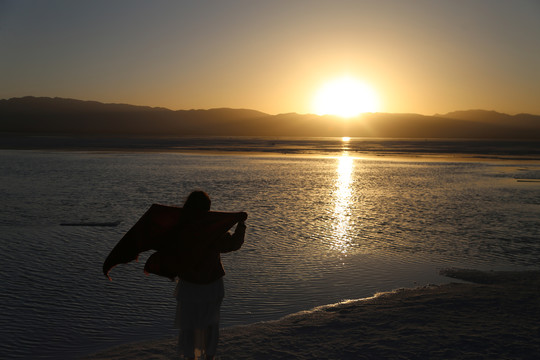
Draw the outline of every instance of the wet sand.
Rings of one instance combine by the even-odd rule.
[[[453,283],[437,286],[433,285],[378,294],[371,298],[348,301],[338,304],[324,306],[308,311],[290,315],[280,320],[224,329],[221,334],[219,352],[221,360],[232,359],[537,359],[540,353],[540,271],[520,272],[482,272],[471,270],[450,269],[445,271],[444,275],[476,283]],[[174,359],[176,339],[172,338],[166,340],[129,344],[87,357],[86,359]]]

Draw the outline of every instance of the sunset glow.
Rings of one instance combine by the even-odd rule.
[[[374,90],[367,85],[349,76],[335,79],[323,85],[317,93],[314,100],[314,110],[317,115],[334,115],[346,118],[354,117],[366,112],[375,112],[379,110],[379,100],[377,95]]]
[[[143,360],[150,358],[204,359],[229,358],[263,359],[540,358],[540,235],[540,0],[408,1],[400,0],[148,1],[0,0],[0,192],[4,193],[0,241],[4,278],[0,359],[41,358]]]
[[[329,114],[352,117],[364,112],[411,113],[431,116],[469,109],[483,109],[511,114],[540,114],[540,71],[540,47],[538,43],[540,2],[531,0],[517,2],[480,0],[467,5],[452,1],[420,2],[386,1],[313,1],[191,2],[175,1],[158,4],[144,1],[135,6],[129,1],[100,2],[59,0],[56,7],[44,1],[14,1],[0,2],[2,25],[0,40],[3,55],[0,59],[0,100],[28,96],[66,98],[166,108],[172,110],[227,108],[256,110],[271,115],[290,113],[305,114]]]

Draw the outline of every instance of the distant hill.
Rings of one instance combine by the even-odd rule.
[[[158,108],[120,104],[105,104],[100,102],[58,98],[23,97],[0,101],[0,132],[16,134],[139,136],[165,136],[169,137],[186,136],[336,136],[402,138],[455,138],[508,139],[540,139],[540,116],[527,114],[510,115],[481,110],[458,111],[442,115],[429,116],[414,114],[368,113],[354,119],[345,120],[334,116],[303,115],[294,113],[274,115],[246,109],[173,110]]]

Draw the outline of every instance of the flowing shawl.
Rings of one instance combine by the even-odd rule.
[[[172,279],[182,273],[185,269],[198,263],[204,256],[225,234],[232,227],[238,222],[245,220],[248,215],[244,212],[216,212],[212,211],[198,214],[196,216],[180,207],[153,204],[135,224],[120,240],[107,257],[103,265],[103,273],[110,279],[109,273],[113,267],[119,264],[137,260],[140,253],[150,250],[156,250],[146,261],[144,269],[145,273],[152,273]]]

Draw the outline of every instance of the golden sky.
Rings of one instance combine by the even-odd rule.
[[[325,83],[339,77],[350,76],[368,85],[378,94],[380,103],[378,110],[383,112],[432,114],[471,109],[495,110],[512,114],[524,112],[540,114],[540,2],[536,0],[404,1],[319,0],[231,1],[0,1],[0,99],[30,95],[72,98],[182,109],[227,107],[255,109],[272,114],[292,112],[314,113],[313,98]]]

